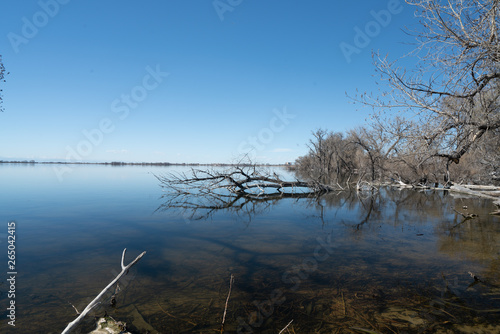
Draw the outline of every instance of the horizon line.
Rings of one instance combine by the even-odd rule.
[[[10,161],[6,160],[0,160],[0,164],[10,164],[8,163],[17,164],[82,164],[105,165],[112,165],[116,166],[125,165],[143,165],[180,166],[178,165],[185,166],[289,166],[293,165],[293,162],[275,163],[222,163],[218,162],[212,163],[187,163],[165,162],[126,162],[120,161],[98,162],[72,161],[46,161],[24,160],[14,160]]]

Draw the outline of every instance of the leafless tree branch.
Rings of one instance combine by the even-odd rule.
[[[145,251],[139,255],[131,262],[127,265],[124,264],[124,260],[126,251],[124,248],[122,255],[121,262],[121,266],[122,270],[97,296],[95,299],[90,302],[87,306],[79,315],[76,319],[69,323],[65,329],[63,330],[62,334],[70,333],[73,328],[94,308],[100,303],[99,301],[102,297],[113,285],[119,281],[121,277],[127,273],[130,268],[134,265],[145,255]]]

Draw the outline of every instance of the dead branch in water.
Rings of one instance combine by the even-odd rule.
[[[65,329],[63,330],[62,334],[70,333],[71,330],[94,308],[100,303],[99,300],[114,284],[118,282],[121,277],[126,274],[131,267],[135,264],[145,255],[146,251],[143,252],[139,255],[131,262],[127,265],[124,265],[124,259],[126,251],[126,247],[123,251],[121,261],[121,266],[122,270],[97,296],[95,299],[90,302],[87,306],[79,315],[76,319],[69,323]]]
[[[231,274],[230,281],[230,283],[228,295],[226,300],[225,307],[223,315],[222,323],[221,324],[221,328],[220,332],[223,333],[224,331],[224,325],[227,311],[228,303],[230,298],[232,287],[232,285],[234,281],[234,276],[235,275]]]
[[[283,180],[276,172],[267,172],[262,169],[258,169],[256,165],[249,165],[247,166],[236,166],[233,170],[225,171],[211,170],[191,169],[191,174],[181,173],[178,174],[172,173],[165,175],[154,175],[160,182],[162,187],[166,189],[182,195],[215,195],[219,196],[225,193],[251,198],[259,198],[264,199],[278,195],[299,193],[304,193],[304,189],[307,194],[312,195],[314,194],[318,195],[340,189],[331,186],[312,181],[308,182],[298,180],[292,181]]]
[[[455,209],[452,210],[454,211],[462,216],[464,219],[465,220],[473,219],[477,217],[477,214],[468,214],[460,212]]]
[[[287,198],[301,199],[302,198],[315,199],[324,194],[334,191],[343,191],[343,189],[315,182],[308,182],[297,180],[292,181],[286,180],[275,172],[266,170],[253,165],[241,165],[228,170],[218,169],[205,170],[197,169],[192,169],[187,173],[171,173],[163,175],[155,175],[164,191],[162,198],[166,201],[156,210],[161,211],[173,208],[184,210],[186,218],[195,219],[198,215],[202,218],[207,218],[217,210],[227,210],[252,216],[258,211],[266,208],[279,200]]]
[[[286,330],[287,330],[287,329],[293,321],[293,319],[278,333],[281,334]]]

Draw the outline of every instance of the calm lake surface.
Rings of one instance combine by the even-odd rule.
[[[185,170],[178,167],[126,167],[72,165],[62,181],[57,178],[53,165],[26,165],[0,164],[0,198],[2,266],[0,333],[59,333],[77,316],[71,304],[81,311],[119,272],[122,250],[127,247],[126,264],[143,251],[148,252],[121,281],[115,308],[109,305],[110,293],[92,315],[102,316],[104,312],[125,323],[132,333],[214,333],[219,331],[232,273],[234,280],[227,310],[225,331],[229,333],[279,333],[291,320],[290,333],[421,333],[500,333],[500,218],[487,214],[495,209],[490,200],[454,196],[443,191],[382,190],[372,194],[341,193],[324,196],[320,200],[294,199],[258,203],[242,210],[220,210],[206,216],[163,207],[163,192],[154,174]],[[16,327],[9,326],[6,309],[9,305],[7,276],[7,222],[16,222]],[[75,333],[86,333],[94,329],[94,316],[88,316]],[[454,210],[478,214],[477,218],[465,221]]]

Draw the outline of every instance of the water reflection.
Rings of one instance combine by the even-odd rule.
[[[0,198],[6,205],[2,213],[2,220],[16,219],[19,227],[19,325],[14,331],[1,321],[1,333],[58,333],[76,316],[69,302],[80,309],[104,287],[119,269],[119,260],[124,247],[132,257],[145,250],[149,252],[131,271],[113,309],[106,300],[94,313],[100,316],[105,312],[129,324],[129,328],[137,333],[209,333],[219,329],[229,286],[230,274],[236,275],[226,318],[225,332],[277,333],[293,319],[289,329],[298,333],[364,333],[357,328],[383,333],[462,332],[497,332],[500,313],[500,218],[488,214],[492,209],[492,202],[475,198],[455,197],[442,191],[383,190],[368,192],[343,192],[317,197],[275,199],[266,201],[240,201],[236,205],[197,211],[195,219],[185,213],[184,208],[165,201],[151,173],[139,168],[96,169],[82,182],[78,173],[86,170],[77,168],[67,183],[53,186],[49,197],[44,195],[44,187],[29,189],[46,171],[36,172],[24,175],[16,169],[16,186],[10,185],[10,194]],[[466,221],[455,211],[474,213],[479,217]],[[81,328],[82,333],[93,328],[93,320],[90,316]],[[8,184],[9,173],[4,171],[0,181]],[[6,305],[6,295],[1,294],[0,305]]]
[[[273,268],[258,261],[248,272],[268,272],[270,277],[282,272],[281,280],[271,280],[265,275],[242,280],[244,286],[255,286],[259,282],[265,282],[266,292],[258,294],[259,288],[252,289],[247,297],[260,295],[252,304],[266,303],[268,310],[253,310],[243,302],[241,308],[248,311],[235,310],[241,331],[275,331],[280,328],[275,322],[277,317],[282,325],[290,317],[301,319],[293,327],[304,332],[348,332],[356,327],[382,332],[411,332],[479,329],[483,331],[496,331],[500,308],[499,272],[500,247],[498,218],[487,214],[491,209],[491,202],[479,199],[454,197],[443,191],[428,190],[422,191],[381,189],[367,192],[342,192],[323,196],[267,201],[245,201],[253,209],[244,211],[251,218],[285,206],[301,207],[304,221],[320,223],[322,232],[317,233],[329,240],[329,252],[318,259],[314,255],[321,239],[287,237],[286,242],[300,250],[298,256],[290,254],[279,259]],[[474,212],[478,218],[466,220],[456,213],[459,209]],[[239,213],[232,207],[216,207],[228,213]],[[264,244],[280,245],[280,240],[265,240]],[[232,262],[236,267],[243,262],[239,259]],[[252,259],[260,257],[255,253]]]

